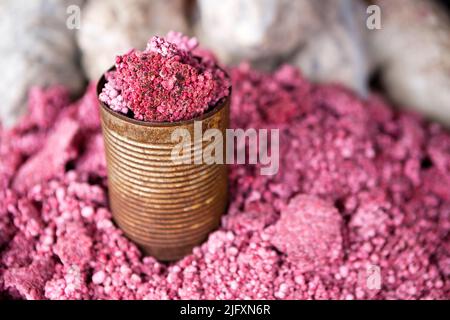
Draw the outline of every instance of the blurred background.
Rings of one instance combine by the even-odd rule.
[[[338,83],[351,89],[363,98],[373,91],[380,92],[397,106],[416,110],[450,127],[450,8],[446,1],[418,0],[224,0],[0,0],[0,97],[0,119],[3,125],[10,126],[26,111],[27,92],[33,86],[49,86],[61,84],[69,88],[74,96],[81,95],[89,81],[96,81],[102,73],[113,64],[115,56],[134,47],[142,49],[152,35],[164,35],[172,29],[198,38],[203,46],[212,50],[224,65],[234,65],[245,61],[262,70],[269,72],[285,62],[299,67],[305,76],[315,82],[326,83]]]

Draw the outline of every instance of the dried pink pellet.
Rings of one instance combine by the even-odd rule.
[[[105,273],[103,271],[99,271],[95,273],[92,278],[93,283],[98,285],[103,283],[103,282],[105,279]]]

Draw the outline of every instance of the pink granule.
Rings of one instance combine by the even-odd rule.
[[[450,299],[450,134],[438,125],[424,121],[416,115],[394,111],[376,95],[363,102],[342,87],[309,84],[294,68],[285,66],[270,75],[252,70],[247,64],[229,70],[233,83],[231,126],[243,128],[280,128],[280,172],[274,176],[260,176],[258,167],[253,165],[230,165],[231,199],[229,209],[219,229],[211,234],[208,240],[183,259],[167,265],[142,255],[114,224],[108,206],[105,161],[94,85],[90,86],[83,98],[74,103],[69,103],[67,92],[60,88],[44,90],[34,89],[30,96],[30,112],[14,129],[0,131],[0,297],[10,299],[349,299]],[[173,48],[162,40],[159,51],[171,53]]]
[[[106,73],[107,82],[104,87],[99,99],[106,103],[112,110],[126,114],[130,111],[135,119],[147,121],[170,122],[191,119],[201,115],[214,106],[223,98],[229,94],[230,82],[227,76],[215,63],[214,59],[197,50],[198,44],[196,39],[187,37],[175,32],[170,32],[165,39],[155,36],[150,40],[145,51],[132,50],[125,54],[116,58],[115,70]]]

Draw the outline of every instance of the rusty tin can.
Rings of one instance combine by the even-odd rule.
[[[194,137],[194,121],[202,121],[202,135],[207,129],[214,128],[220,130],[223,138],[228,125],[230,97],[228,96],[210,111],[198,118],[192,120],[172,123],[163,123],[139,121],[113,111],[100,101],[101,121],[106,154],[110,205],[115,222],[131,240],[138,244],[145,253],[163,261],[171,261],[179,259],[192,251],[193,247],[202,243],[211,231],[219,226],[221,217],[226,209],[228,194],[228,180],[226,164],[194,164],[179,164],[172,162],[171,153],[176,144],[171,140],[173,131],[180,128],[185,129]],[[97,94],[99,95],[106,81],[103,75],[97,86]],[[209,144],[205,142],[199,146],[203,149]],[[199,150],[193,146],[193,157]],[[225,139],[223,139],[223,151],[225,155]]]

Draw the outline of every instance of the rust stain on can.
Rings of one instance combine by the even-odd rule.
[[[194,120],[171,123],[156,123],[139,121],[113,111],[100,101],[101,121],[105,147],[108,175],[109,199],[114,220],[127,236],[141,247],[145,253],[163,261],[172,261],[181,258],[192,251],[193,247],[202,243],[211,231],[219,226],[221,217],[226,209],[228,197],[228,180],[226,164],[177,164],[172,161],[171,153],[176,143],[172,142],[172,133],[177,129],[186,129],[194,138]],[[230,95],[214,108],[195,120],[202,121],[202,135],[207,129],[214,128],[220,130],[225,139],[225,131],[228,126]],[[199,146],[192,146],[193,154],[200,152],[211,142],[204,142]],[[97,94],[100,93],[106,81],[103,75],[97,86]],[[226,149],[225,140],[223,139],[223,155]]]

